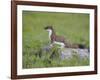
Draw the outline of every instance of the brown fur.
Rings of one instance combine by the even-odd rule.
[[[84,48],[85,48],[85,46],[80,44],[73,44],[68,41],[67,42],[63,36],[60,36],[56,35],[56,34],[52,26],[48,26],[44,28],[47,29],[51,29],[52,31],[52,33],[50,37],[51,37],[51,43],[55,42],[53,41],[61,42],[65,44],[65,47],[70,48],[81,48],[79,47]]]

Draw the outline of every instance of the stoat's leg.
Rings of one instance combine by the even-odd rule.
[[[53,47],[54,42],[51,40],[51,42],[50,47]]]
[[[54,46],[52,45],[54,44],[50,44],[50,47]]]
[[[61,47],[59,48],[64,48],[65,46],[65,44],[61,44]]]
[[[50,47],[53,47],[54,43],[52,43],[51,42]]]
[[[55,43],[60,45],[59,49],[60,47],[61,49],[65,47],[65,44],[63,43]]]

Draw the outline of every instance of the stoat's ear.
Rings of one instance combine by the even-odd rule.
[[[53,27],[51,26],[47,26],[43,29],[47,30],[45,29],[53,29]]]
[[[49,29],[53,29],[53,26],[49,25],[51,26],[48,26]]]
[[[49,28],[47,27],[44,28],[45,30]]]

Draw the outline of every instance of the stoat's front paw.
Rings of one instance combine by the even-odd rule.
[[[50,47],[53,47],[53,44],[50,44]]]

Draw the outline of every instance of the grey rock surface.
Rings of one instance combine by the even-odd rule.
[[[84,49],[76,48],[78,49],[70,48],[66,48],[62,49],[59,49],[59,52],[61,56],[60,55],[61,59],[69,59],[73,57],[73,55],[77,55],[78,57],[82,59],[83,58],[89,58],[89,53],[88,49]],[[50,51],[52,47],[48,46],[46,46],[41,49],[44,51],[49,52]]]
[[[89,58],[89,54],[88,49],[75,49],[71,48],[67,48],[61,51],[61,59],[68,59],[73,57],[73,55],[76,55],[80,57],[78,58]]]

